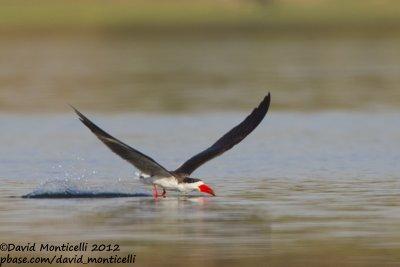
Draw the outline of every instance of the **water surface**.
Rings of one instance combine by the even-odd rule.
[[[400,239],[399,206],[400,182],[399,150],[400,122],[399,113],[341,112],[301,113],[273,111],[253,134],[242,143],[222,156],[206,164],[195,172],[194,176],[201,177],[215,189],[218,197],[209,197],[194,193],[186,198],[173,193],[165,199],[154,200],[149,194],[151,189],[140,184],[131,166],[113,154],[90,133],[72,114],[52,115],[23,115],[4,114],[0,116],[0,122],[3,128],[2,139],[4,145],[1,152],[0,225],[1,241],[22,241],[118,242],[126,251],[136,250],[138,266],[155,266],[166,262],[180,266],[186,265],[178,255],[183,253],[186,260],[195,266],[242,266],[250,264],[284,266],[317,266],[335,264],[354,266],[398,265]],[[111,133],[154,158],[169,169],[173,169],[190,156],[211,144],[219,136],[245,116],[242,112],[211,113],[183,115],[175,114],[166,115],[127,113],[108,115],[88,112],[91,118]],[[21,199],[24,194],[52,194],[66,191],[98,193],[135,194],[129,197],[100,198]]]

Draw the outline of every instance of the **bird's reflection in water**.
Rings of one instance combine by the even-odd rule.
[[[241,244],[245,242],[255,244],[264,244],[269,241],[270,221],[266,214],[244,205],[230,204],[224,199],[199,196],[172,196],[167,198],[155,199],[148,197],[116,200],[116,202],[109,199],[113,204],[109,203],[100,210],[82,219],[82,223],[88,226],[103,230],[115,237],[127,238],[134,243],[168,241],[191,242],[196,239],[197,244],[231,244]]]
[[[208,197],[198,196],[180,195],[182,196],[173,197],[169,197],[161,199],[154,199],[154,203],[156,204],[169,203],[175,203],[178,208],[179,204],[185,203],[188,204],[192,203],[195,204],[204,205],[213,201]]]

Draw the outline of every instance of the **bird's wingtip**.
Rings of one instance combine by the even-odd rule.
[[[269,105],[271,100],[271,95],[269,91],[267,95],[266,95],[261,103],[261,104],[266,105],[270,106]]]
[[[68,104],[74,111],[79,117],[79,118],[82,122],[86,117],[78,110],[73,106],[70,104]]]
[[[67,105],[71,108],[76,112],[78,112],[78,111],[73,105],[68,103]]]

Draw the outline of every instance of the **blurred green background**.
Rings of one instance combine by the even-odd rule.
[[[161,1],[94,0],[64,1],[38,0],[34,1],[0,0],[0,110],[12,112],[69,112],[66,103],[106,112],[117,111],[169,112],[241,109],[253,104],[270,90],[274,96],[274,108],[283,110],[380,109],[397,109],[400,105],[400,94],[398,88],[400,73],[399,37],[400,15],[400,2],[392,0],[281,0]]]
[[[141,30],[151,31],[157,30],[191,30],[195,28],[202,29],[206,32],[230,30],[234,31],[245,30],[250,31],[279,32],[283,31],[295,33],[300,29],[310,32],[317,30],[324,31],[343,31],[366,32],[387,30],[393,32],[390,28],[400,25],[400,2],[393,0],[259,0],[203,0],[195,1],[175,0],[167,1],[155,0],[151,1],[137,0],[88,0],[72,1],[58,0],[54,1],[48,0],[27,1],[23,0],[1,0],[0,22],[2,30],[7,31],[30,30],[59,32],[65,30],[83,30],[92,31],[96,30],[109,32],[118,31]]]

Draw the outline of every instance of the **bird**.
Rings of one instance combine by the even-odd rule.
[[[216,196],[214,190],[207,184],[202,179],[191,177],[191,175],[195,170],[208,161],[224,153],[240,142],[246,137],[259,125],[266,115],[270,105],[271,97],[269,92],[259,104],[244,120],[229,131],[220,138],[212,145],[206,149],[190,158],[174,171],[168,170],[153,159],[132,147],[124,143],[103,130],[95,124],[79,111],[75,107],[71,106],[83,124],[88,127],[91,132],[112,151],[123,159],[129,162],[140,171],[139,180],[145,184],[153,186],[153,196],[156,200],[159,197],[166,197],[166,190],[173,191],[178,191],[185,194],[193,191],[197,191],[208,194],[212,196]],[[158,194],[158,187],[162,188],[162,193]]]

